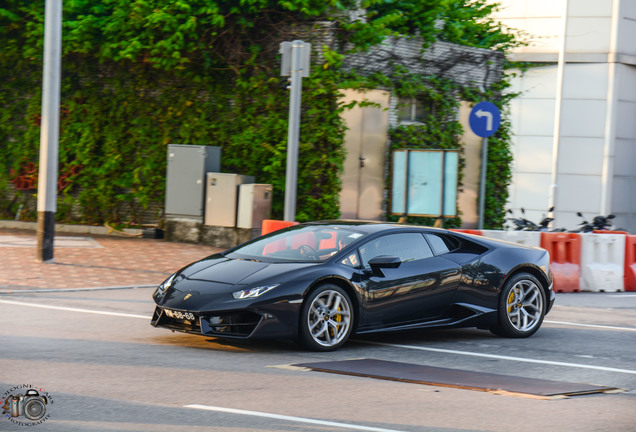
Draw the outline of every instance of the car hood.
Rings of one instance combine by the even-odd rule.
[[[235,259],[231,259],[218,256],[200,261],[199,261],[183,269],[180,273],[180,280],[187,279],[194,281],[202,281],[216,283],[229,286],[242,285],[248,285],[264,281],[267,283],[275,283],[281,281],[273,279],[291,271],[317,265],[313,263],[269,263],[249,260]]]
[[[246,260],[232,259],[217,255],[194,263],[177,272],[170,284],[164,290],[158,289],[154,295],[155,302],[160,306],[188,310],[210,310],[236,307],[232,293],[243,288],[284,282],[291,278],[296,270],[302,270],[316,263],[269,263]],[[243,307],[250,302],[246,300],[240,300]]]

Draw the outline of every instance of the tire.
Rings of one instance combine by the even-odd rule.
[[[299,336],[302,344],[309,349],[317,351],[331,351],[339,348],[346,343],[352,331],[354,320],[353,305],[349,296],[342,288],[331,284],[327,284],[318,287],[306,298],[301,309]]]
[[[494,334],[505,337],[522,338],[531,336],[541,327],[546,311],[546,301],[544,289],[539,281],[529,273],[521,273],[512,277],[505,285],[500,295],[498,307],[498,324],[490,329]]]

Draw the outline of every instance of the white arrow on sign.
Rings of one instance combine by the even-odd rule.
[[[480,108],[475,114],[478,118],[487,117],[487,121],[486,130],[490,131],[493,130],[493,115],[491,112],[487,111],[482,111]]]

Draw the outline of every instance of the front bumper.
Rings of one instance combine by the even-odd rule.
[[[194,311],[176,311],[184,314],[192,315],[194,319],[183,319],[175,318],[175,309],[156,306],[151,321],[151,325],[177,331],[208,336],[237,339],[266,338],[272,338],[295,339],[298,335],[298,323],[299,305],[286,302],[264,308],[246,309],[242,310],[198,312]]]

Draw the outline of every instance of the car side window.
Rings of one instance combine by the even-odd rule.
[[[352,267],[358,267],[360,262],[357,251],[354,250],[354,251],[349,254],[348,254],[346,258],[340,260],[340,263],[347,266]]]
[[[442,235],[427,233],[429,234],[425,234],[426,238],[429,242],[436,256],[437,255],[441,255],[449,252],[457,248],[458,246],[454,240],[454,239]]]
[[[359,252],[362,263],[365,268],[370,268],[368,263],[372,258],[382,255],[399,257],[402,262],[424,259],[433,256],[433,252],[421,233],[399,233],[397,234],[390,234],[370,241],[359,248]]]

